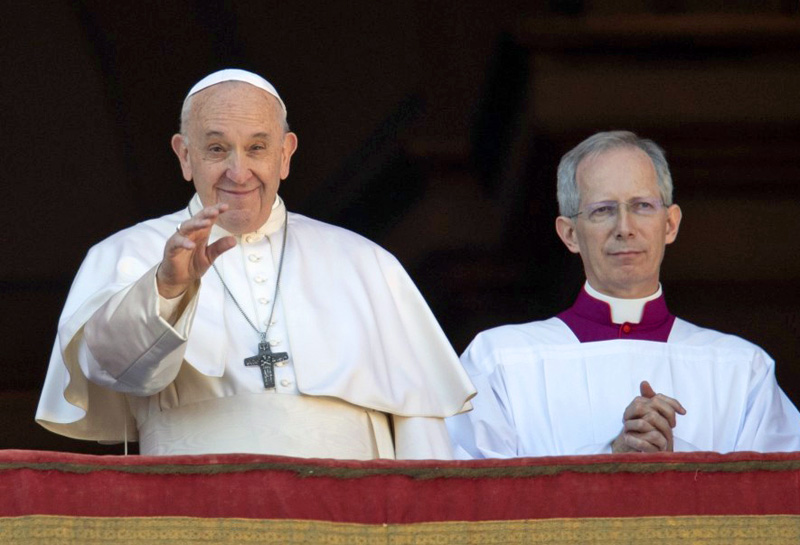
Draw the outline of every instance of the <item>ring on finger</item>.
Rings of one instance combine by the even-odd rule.
[[[184,235],[181,230],[182,224],[183,223],[179,223],[176,227],[176,232],[182,236],[184,236]]]

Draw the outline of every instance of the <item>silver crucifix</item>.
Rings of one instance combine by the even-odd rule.
[[[287,352],[272,353],[269,343],[265,341],[259,342],[259,350],[257,355],[245,359],[243,363],[247,366],[260,366],[265,389],[270,389],[275,388],[275,378],[274,367],[275,363],[288,360],[289,357]]]

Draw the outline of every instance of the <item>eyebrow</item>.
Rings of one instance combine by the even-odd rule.
[[[208,137],[224,137],[225,133],[221,131],[216,130],[206,131],[205,136]],[[248,138],[254,138],[267,139],[271,138],[269,134],[265,132],[260,132],[252,134]]]
[[[644,200],[661,200],[661,196],[637,196],[625,201],[610,199],[606,199],[598,201],[594,201],[586,204],[588,205],[609,203],[628,202],[632,202]]]

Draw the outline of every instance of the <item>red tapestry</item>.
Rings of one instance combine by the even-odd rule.
[[[273,534],[278,526],[294,535],[373,533],[377,544],[403,529],[418,537],[425,528],[438,536],[436,543],[457,543],[467,535],[491,535],[508,531],[505,543],[536,542],[530,534],[563,536],[568,529],[576,536],[597,535],[601,524],[603,536],[626,535],[634,525],[693,535],[697,532],[751,532],[755,541],[730,541],[731,536],[691,543],[791,543],[800,538],[800,453],[772,454],[741,453],[722,455],[711,453],[587,456],[468,461],[372,461],[364,462],[290,458],[256,455],[222,455],[159,457],[92,456],[60,453],[9,450],[0,452],[0,517],[0,538],[9,543],[33,543],[31,529],[53,525],[63,533],[65,525],[75,531],[109,531],[133,517],[152,517],[162,532],[165,526],[201,531],[196,519],[203,519],[207,531],[228,531],[208,519],[240,520],[237,525],[270,521]],[[776,541],[768,535],[771,531],[786,541]],[[272,544],[289,538],[277,534]],[[146,531],[140,520],[135,528]]]

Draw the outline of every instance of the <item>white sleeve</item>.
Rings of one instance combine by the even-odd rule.
[[[500,373],[495,373],[494,380],[486,373],[485,369],[497,370],[490,355],[479,349],[480,342],[477,338],[467,349],[461,357],[461,362],[478,392],[472,400],[473,410],[447,418],[446,422],[453,446],[455,459],[490,458],[508,458],[518,456],[518,436],[512,417],[506,409],[506,390]]]
[[[800,451],[800,413],[779,386],[774,373],[774,361],[762,351],[758,351],[754,359],[751,379],[752,385],[748,396],[746,412],[735,447],[735,451],[779,452]]]
[[[161,316],[162,311],[155,278],[156,266],[128,288],[113,296],[93,314],[84,327],[84,337],[79,349],[81,368],[88,379],[97,384],[116,391],[141,396],[151,395],[160,391],[172,382],[180,369],[192,320],[197,306],[198,285],[184,295],[185,308],[172,309],[180,314],[173,326]]]

